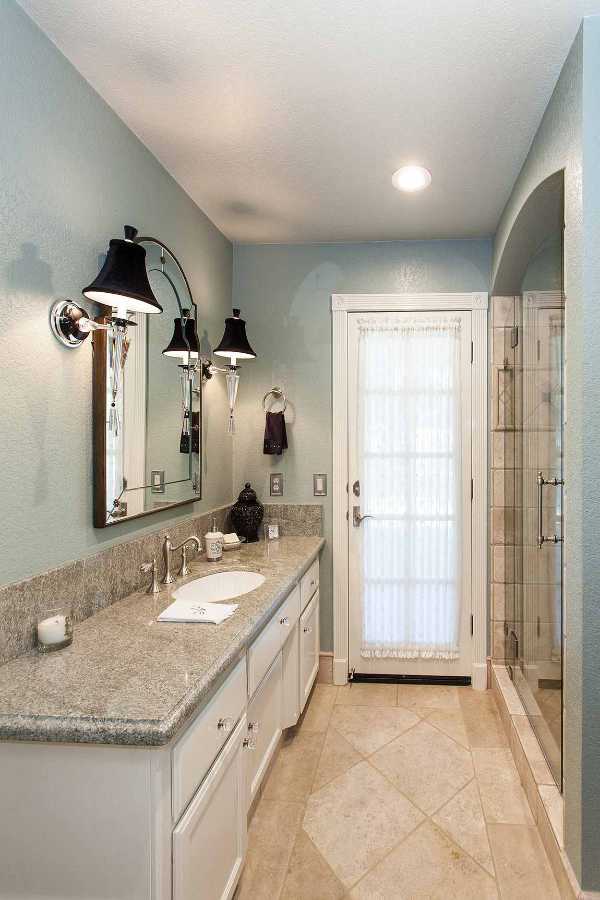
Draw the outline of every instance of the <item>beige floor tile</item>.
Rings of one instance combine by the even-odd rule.
[[[314,778],[325,736],[323,733],[304,732],[299,730],[287,736],[282,743],[277,757],[265,784],[263,797],[274,800],[299,801],[303,802],[311,791]]]
[[[371,706],[376,707],[396,705],[396,686],[388,684],[350,683],[346,685],[338,688],[335,704],[340,705]]]
[[[514,900],[559,900],[560,895],[536,828],[522,825],[489,824],[489,835],[499,886],[502,896]]]
[[[469,748],[469,741],[462,713],[460,709],[434,709],[415,709],[430,723],[466,748]]]
[[[336,706],[332,714],[331,725],[338,731],[362,754],[369,755],[395,738],[420,721],[419,715],[412,711],[401,707],[372,707],[350,706]]]
[[[462,712],[469,741],[471,747],[491,748],[508,746],[508,739],[497,707],[491,692],[480,692],[471,691],[472,696],[480,693],[481,700],[468,699],[462,694],[460,695]]]
[[[442,808],[433,818],[436,824],[448,834],[452,840],[465,850],[494,877],[494,869],[487,834],[486,825],[481,804],[477,783],[474,779]]]
[[[288,866],[286,878],[281,896],[282,900],[328,900],[340,900],[345,894],[345,888],[334,874],[303,829],[298,834]]]
[[[423,815],[365,760],[308,798],[303,826],[306,832],[341,882],[348,888],[380,860],[422,820]]]
[[[434,813],[473,778],[473,769],[470,752],[427,722],[423,721],[374,754],[369,760],[421,809],[429,814]]]
[[[470,858],[429,822],[425,822],[356,885],[349,895],[356,900],[433,900],[447,900],[454,897],[463,900],[495,900],[498,896],[494,880]]]
[[[286,865],[292,851],[304,812],[304,803],[275,800],[270,800],[265,797],[261,797],[251,821],[248,837],[248,850],[259,855],[262,864],[270,868],[276,868],[282,865]]]
[[[248,852],[244,867],[235,895],[235,900],[277,900],[280,896],[287,873],[287,865],[282,865],[275,867],[269,866],[264,863],[260,853]]]
[[[488,823],[531,825],[533,821],[526,796],[522,787],[510,750],[506,748],[473,748],[472,754],[485,816]]]
[[[362,760],[363,758],[347,740],[333,728],[330,728],[326,735],[311,791],[315,792]]]
[[[418,685],[405,684],[397,686],[397,701],[398,705],[410,708],[415,707],[433,708],[437,709],[452,708],[459,709],[459,704],[457,688],[453,686],[435,685]]]
[[[328,727],[338,688],[334,685],[324,684],[316,684],[309,701],[300,724],[300,729],[304,732],[325,732]]]

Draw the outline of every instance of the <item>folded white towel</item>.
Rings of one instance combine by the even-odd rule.
[[[231,616],[238,607],[238,604],[210,603],[205,603],[176,600],[159,615],[157,620],[163,622],[201,623],[220,624]]]

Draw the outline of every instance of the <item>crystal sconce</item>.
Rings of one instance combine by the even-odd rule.
[[[231,361],[225,368],[219,368],[210,364],[207,373],[209,377],[216,372],[224,373],[226,378],[229,409],[228,434],[235,434],[235,425],[234,412],[239,382],[237,359],[256,359],[256,354],[250,345],[246,333],[246,321],[240,318],[240,309],[233,308],[233,316],[226,318],[224,334],[219,344],[213,351],[215,355],[227,358]]]

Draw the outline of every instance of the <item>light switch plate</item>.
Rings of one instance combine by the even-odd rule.
[[[270,473],[270,496],[284,496],[284,477],[282,473]]]
[[[155,494],[158,493],[165,493],[165,470],[153,470],[151,473],[151,493]]]
[[[327,496],[327,475],[323,473],[324,474],[313,474],[313,496]]]

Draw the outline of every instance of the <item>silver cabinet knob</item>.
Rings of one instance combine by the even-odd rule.
[[[302,629],[304,633],[309,634],[313,632],[312,626],[306,626]]]
[[[290,622],[289,621],[289,617],[286,616],[280,619],[280,624],[283,626],[289,627]]]
[[[217,728],[226,732],[230,732],[232,728],[233,724],[232,718],[228,717],[218,719]]]
[[[249,738],[244,738],[242,743],[243,749],[248,750],[254,750],[256,749],[256,745],[254,741],[253,741]]]
[[[248,731],[255,734],[259,732],[260,730],[260,722],[256,721],[252,722],[248,722],[247,727]]]

